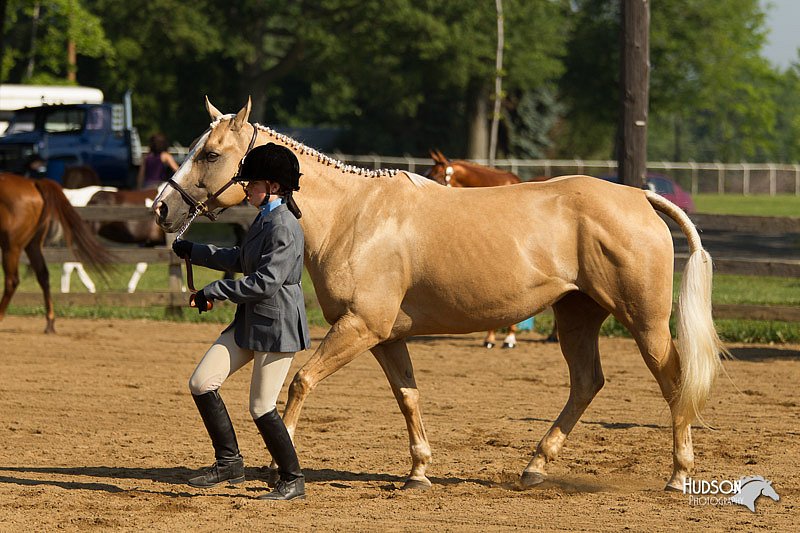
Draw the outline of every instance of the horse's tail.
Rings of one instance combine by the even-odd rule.
[[[728,354],[717,334],[712,318],[711,292],[712,282],[712,260],[707,251],[703,249],[698,232],[689,217],[673,203],[651,191],[644,191],[654,209],[665,214],[677,222],[689,241],[690,255],[684,270],[678,301],[676,346],[681,369],[681,378],[677,394],[673,401],[676,414],[683,416],[690,423],[696,419],[701,422],[700,412],[709,396],[713,382],[721,367],[720,354]]]
[[[108,272],[114,262],[114,256],[99,243],[64,194],[60,185],[50,179],[37,179],[35,184],[44,202],[42,220],[54,219],[58,221],[62,227],[67,245],[71,247],[81,261],[90,265],[102,274]]]

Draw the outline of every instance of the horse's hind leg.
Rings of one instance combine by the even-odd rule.
[[[391,343],[376,345],[371,350],[381,366],[390,384],[401,411],[405,418],[409,435],[409,443],[412,460],[412,469],[403,489],[427,489],[432,485],[425,474],[431,458],[431,451],[423,424],[419,407],[419,393],[415,381],[413,368],[405,340],[399,340]]]
[[[34,271],[37,277],[37,281],[43,292],[45,304],[47,325],[44,333],[55,333],[54,323],[55,317],[53,302],[50,287],[49,274],[42,250],[42,244],[44,237],[43,231],[41,235],[36,235],[32,241],[27,246],[25,250],[30,262],[31,267]]]
[[[11,245],[7,245],[2,247],[2,259],[4,275],[5,278],[3,295],[0,301],[0,321],[4,316],[10,301],[18,286],[20,281],[19,274],[19,261],[21,253],[21,248]]]
[[[490,349],[496,345],[496,341],[495,330],[488,330],[483,345],[485,348]]]
[[[506,349],[511,349],[516,347],[516,336],[517,328],[516,324],[513,324],[508,327],[508,332],[504,340],[502,347]]]
[[[668,318],[664,318],[658,327],[640,330],[632,326],[627,326],[634,337],[648,367],[658,383],[664,398],[670,406],[673,430],[673,473],[665,489],[679,491],[683,490],[683,483],[694,466],[694,458],[691,431],[691,422],[674,410],[674,403],[680,382],[681,370],[677,352],[669,330]]]
[[[570,376],[570,394],[567,402],[557,419],[539,443],[532,459],[523,472],[520,481],[522,487],[531,487],[544,481],[546,477],[545,465],[556,457],[568,435],[592,400],[603,386],[604,380],[599,354],[598,339],[600,327],[609,313],[590,298],[583,293],[575,292],[567,295],[554,305],[554,312],[557,319],[561,349],[568,365]]]

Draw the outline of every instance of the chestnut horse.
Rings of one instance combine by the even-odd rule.
[[[545,480],[545,465],[556,457],[568,435],[604,383],[598,343],[599,329],[610,314],[629,330],[669,406],[673,425],[673,470],[667,487],[680,491],[694,464],[690,427],[709,396],[724,351],[713,324],[711,310],[712,263],[690,218],[672,203],[654,193],[586,176],[567,176],[543,182],[480,189],[443,187],[411,172],[374,171],[346,165],[269,128],[249,122],[250,101],[235,115],[224,115],[206,100],[211,122],[173,178],[176,183],[157,196],[153,212],[165,232],[181,231],[198,213],[213,216],[218,209],[239,204],[246,194],[231,180],[249,147],[271,142],[288,147],[297,157],[303,174],[295,198],[304,215],[300,220],[305,236],[305,260],[325,319],[333,326],[292,381],[283,420],[293,436],[303,403],[317,384],[366,351],[371,351],[384,370],[408,427],[412,467],[404,488],[429,488],[426,472],[432,456],[419,409],[419,396],[406,340],[410,336],[481,331],[518,322],[552,305],[557,316],[561,349],[570,373],[570,395],[562,411],[540,442],[519,482],[527,488]],[[674,254],[671,234],[659,211],[676,221],[688,239],[691,253],[683,275],[677,309],[677,340],[670,333]]]
[[[520,178],[513,173],[461,160],[451,161],[439,151],[430,150],[430,154],[434,162],[433,166],[426,172],[425,176],[443,185],[450,187],[484,187],[508,185],[521,183]]]
[[[51,221],[58,221],[62,227],[67,244],[73,247],[76,255],[82,260],[103,272],[112,264],[113,256],[99,244],[65,196],[59,184],[49,179],[34,180],[8,173],[0,173],[0,241],[5,279],[4,293],[0,305],[0,321],[4,316],[8,305],[19,283],[19,260],[23,249],[27,255],[44,295],[47,322],[45,333],[54,333],[55,316],[49,282],[49,275],[42,249]]]

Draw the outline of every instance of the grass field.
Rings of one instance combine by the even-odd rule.
[[[713,300],[715,304],[741,304],[800,306],[800,279],[790,278],[757,278],[744,276],[716,275],[714,279]],[[60,285],[61,265],[53,264],[50,269],[52,286],[55,290],[56,311],[59,316],[171,320],[226,323],[233,318],[234,306],[225,304],[215,307],[214,311],[201,315],[187,308],[180,315],[168,314],[164,307],[142,308],[114,307],[63,307],[58,305],[58,289]],[[755,342],[800,342],[800,324],[790,323],[737,320],[718,320],[717,324],[723,338],[730,341]],[[137,291],[166,291],[168,286],[167,264],[152,264],[143,276]],[[318,325],[326,325],[316,299],[310,278],[305,272],[303,281],[308,316],[311,323]],[[96,280],[99,290],[124,291],[133,269],[133,265],[122,265],[110,277],[107,284]],[[194,267],[195,285],[199,287],[219,278],[218,272],[203,268]],[[35,277],[27,267],[23,267],[21,284],[19,290],[25,292],[39,292]],[[13,301],[9,309],[10,314],[36,315],[43,313],[43,307],[14,306]],[[606,335],[627,335],[626,331],[612,319],[608,320],[603,330]],[[548,332],[552,324],[550,317],[542,316],[536,320],[536,330],[543,333]],[[87,292],[73,274],[72,292]],[[681,279],[678,274],[673,285],[676,296]]]
[[[762,195],[755,196],[704,194],[693,195],[697,213],[714,214],[791,217],[800,217],[800,196],[790,195],[778,195],[773,197]]]

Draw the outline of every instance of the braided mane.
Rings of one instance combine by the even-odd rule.
[[[320,162],[333,167],[344,172],[369,177],[395,176],[399,171],[396,169],[385,169],[371,170],[353,165],[347,165],[340,161],[330,157],[286,135],[277,132],[268,127],[255,122],[250,124],[259,131],[264,132],[271,137],[303,155],[314,157]],[[209,128],[214,129],[222,120],[232,118],[236,115],[230,114],[226,115],[222,115],[210,124]]]

